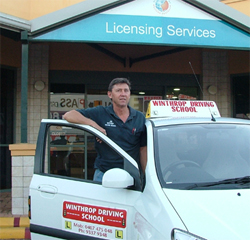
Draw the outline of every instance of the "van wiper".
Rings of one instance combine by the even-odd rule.
[[[188,190],[194,189],[196,188],[205,187],[216,186],[226,184],[239,184],[243,185],[247,183],[250,183],[250,176],[247,176],[238,178],[233,178],[222,180],[217,182],[207,183],[202,183],[194,184],[186,188]]]

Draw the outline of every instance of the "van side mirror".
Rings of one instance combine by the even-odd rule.
[[[123,169],[117,168],[113,168],[104,173],[104,175],[102,181],[102,185],[103,187],[112,188],[117,188],[122,189],[127,188],[134,185],[134,180],[132,176],[126,171]]]

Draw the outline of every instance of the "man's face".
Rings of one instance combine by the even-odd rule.
[[[108,91],[108,95],[110,99],[111,97],[113,104],[114,104],[120,107],[127,106],[130,98],[130,91],[129,86],[125,83],[118,83],[120,84],[115,84],[112,89],[112,91]]]

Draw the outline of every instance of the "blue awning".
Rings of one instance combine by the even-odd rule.
[[[57,41],[109,43],[136,44],[148,44],[174,46],[181,46],[200,47],[234,49],[250,50],[250,35],[246,32],[239,29],[226,22],[215,17],[201,10],[182,1],[174,0],[137,0],[93,16],[75,22],[32,38],[33,40],[44,41]]]

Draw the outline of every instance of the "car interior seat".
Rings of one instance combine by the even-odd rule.
[[[238,145],[234,139],[224,139],[219,138],[212,140],[212,146],[211,150],[208,155],[208,156],[203,165],[203,169],[217,179],[223,179],[239,177],[243,177],[249,175],[249,166],[245,160],[240,156]]]

